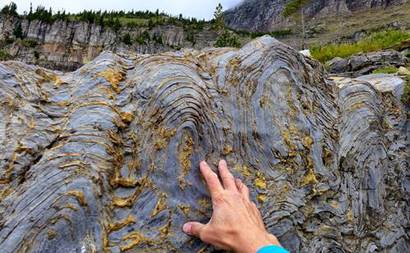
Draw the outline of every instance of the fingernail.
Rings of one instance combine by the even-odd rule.
[[[186,234],[190,234],[192,226],[190,223],[187,223],[183,225],[183,232],[188,233]]]

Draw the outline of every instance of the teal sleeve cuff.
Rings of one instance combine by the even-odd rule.
[[[257,253],[289,253],[288,251],[283,248],[279,246],[276,246],[272,245],[270,246],[266,246],[258,250]]]

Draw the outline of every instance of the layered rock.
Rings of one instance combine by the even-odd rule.
[[[12,61],[0,64],[0,245],[2,252],[157,252],[213,252],[213,248],[183,234],[180,227],[187,220],[207,221],[211,214],[210,199],[198,170],[198,161],[205,159],[215,166],[220,157],[226,159],[234,174],[250,186],[253,200],[257,202],[269,231],[277,235],[290,252],[406,252],[410,250],[408,230],[409,216],[408,198],[410,189],[408,156],[409,124],[406,111],[398,97],[391,89],[382,89],[365,80],[349,79],[328,80],[321,65],[266,35],[239,49],[208,49],[201,51],[188,50],[152,55],[123,55],[106,52],[76,71],[66,74]]]
[[[294,22],[282,15],[286,5],[292,0],[244,0],[241,4],[225,13],[225,20],[227,25],[232,28],[238,30],[255,31],[266,31],[279,30],[292,26]],[[307,18],[319,18],[325,16],[329,17],[330,16],[349,14],[355,11],[376,8],[383,8],[407,2],[407,0],[358,0],[354,1],[342,0],[313,0],[303,9]]]

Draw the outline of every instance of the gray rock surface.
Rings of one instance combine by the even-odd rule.
[[[289,26],[292,21],[288,18],[283,17],[283,11],[285,7],[291,0],[245,0],[236,7],[225,12],[225,20],[227,25],[233,29],[251,31],[265,31],[280,30]],[[306,7],[304,12],[307,17],[312,18],[319,18],[325,16],[333,16],[343,14],[349,14],[355,11],[373,8],[382,8],[407,2],[407,0],[329,0],[312,0]]]
[[[408,59],[404,55],[399,52],[392,50],[386,51],[380,51],[354,55],[348,58],[343,58],[337,57],[326,63],[328,67],[329,72],[335,74],[343,74],[352,76],[357,77],[363,75],[369,74],[374,70],[384,67],[391,66],[397,67],[404,66],[408,63]]]
[[[221,157],[226,159],[234,174],[250,186],[252,198],[257,202],[269,231],[275,233],[291,252],[409,252],[409,122],[405,108],[392,93],[363,80],[344,78],[327,79],[323,66],[266,35],[239,49],[222,48],[197,51],[191,50],[151,55],[124,55],[105,52],[75,72],[62,73],[12,61],[0,63],[0,248],[3,253],[21,252],[213,252],[213,248],[183,234],[180,227],[187,220],[207,221],[211,214],[209,195],[198,171],[198,161],[205,159],[214,166]]]

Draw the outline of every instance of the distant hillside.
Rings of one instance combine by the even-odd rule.
[[[238,6],[225,12],[225,19],[227,26],[233,29],[250,31],[255,32],[263,32],[283,29],[293,25],[291,18],[287,18],[283,16],[284,10],[288,4],[296,0],[245,0]],[[408,0],[323,0],[310,0],[304,11],[307,18],[314,19],[339,15],[348,15],[356,11],[367,10],[377,8],[390,8],[391,6],[398,5],[408,2]]]
[[[116,12],[86,11],[76,14],[71,14],[63,12],[54,12],[41,6],[23,15],[19,15],[16,11],[16,6],[12,5],[0,6],[0,60],[12,59],[40,65],[52,69],[73,70],[92,60],[104,50],[109,50],[114,52],[129,51],[145,54],[176,50],[183,48],[194,48],[199,49],[209,46],[213,46],[219,35],[211,23],[193,18],[188,19],[181,16],[174,17],[163,13],[144,11]]]

